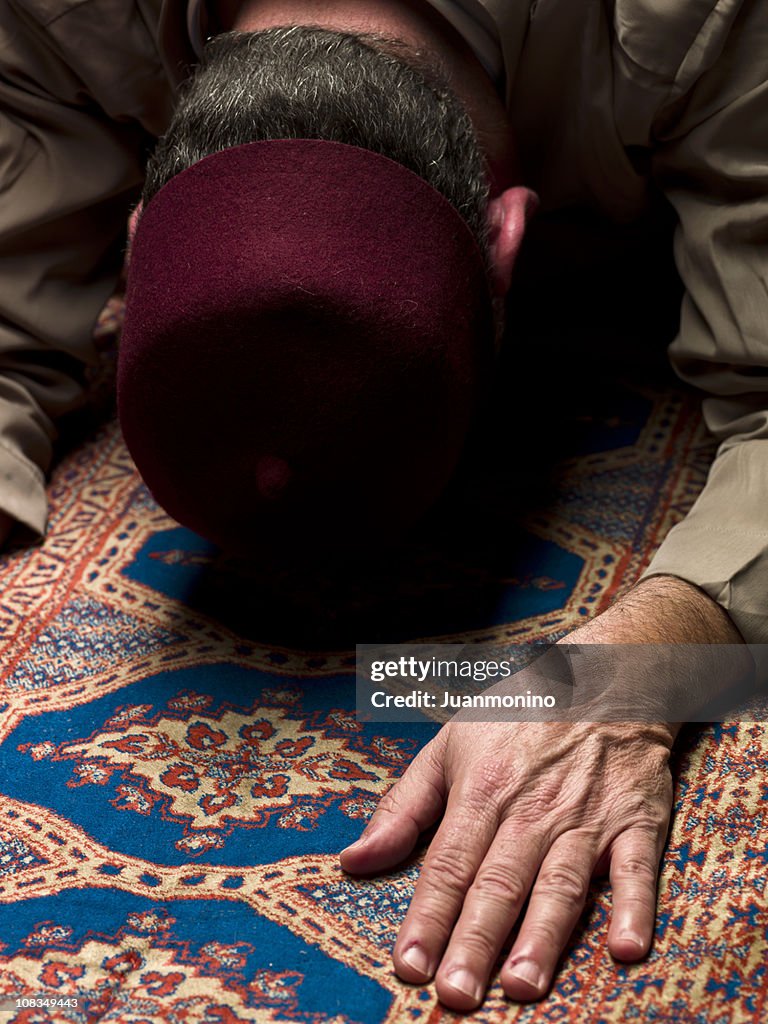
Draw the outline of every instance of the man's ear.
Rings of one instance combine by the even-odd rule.
[[[128,223],[128,239],[129,247],[133,240],[137,226],[142,213],[143,204],[140,200],[138,204],[130,215]]]
[[[125,255],[125,270],[129,266],[134,239],[138,224],[142,213],[143,205],[140,200],[138,204],[131,212],[128,220],[127,241]]]
[[[523,238],[527,222],[534,214],[538,206],[538,198],[535,193],[525,187],[515,187],[506,190],[499,195],[490,200],[488,212],[489,242],[493,291],[496,297],[503,298],[509,290],[515,264]]]

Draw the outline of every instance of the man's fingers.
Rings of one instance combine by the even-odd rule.
[[[554,843],[542,863],[533,890],[523,924],[501,972],[501,981],[506,994],[517,1001],[530,1001],[540,998],[549,988],[560,956],[583,910],[598,854],[596,841],[589,833],[573,831],[565,834]]]
[[[486,800],[479,800],[476,792],[466,793],[455,785],[450,792],[444,819],[429,848],[411,904],[398,936],[393,955],[396,972],[405,981],[424,983],[434,974],[462,906],[466,894],[497,830],[499,821],[496,807]]]
[[[665,833],[654,834],[651,830],[635,828],[620,835],[612,846],[610,872],[613,910],[608,935],[608,948],[613,957],[623,961],[635,961],[646,955],[652,940],[655,918],[658,869]]]
[[[445,782],[440,758],[434,740],[421,750],[400,780],[384,795],[359,840],[341,852],[340,859],[342,868],[351,873],[364,874],[387,869],[402,861],[413,849],[421,833],[435,823],[442,812],[445,800]]]
[[[509,818],[502,825],[467,894],[462,911],[442,960],[436,980],[438,994],[442,1002],[453,1009],[465,1011],[475,1008],[482,1000],[490,973],[502,947],[524,904],[542,858],[546,841],[540,830]]]

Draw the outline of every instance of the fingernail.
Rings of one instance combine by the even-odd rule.
[[[342,850],[341,853],[353,852],[361,848],[367,841],[366,837],[364,836],[359,839]]]
[[[450,986],[474,1001],[479,1002],[482,995],[482,988],[471,972],[465,969],[459,969],[448,975],[447,981]]]
[[[617,937],[619,941],[627,942],[633,944],[640,950],[644,948],[644,942],[641,936],[636,932],[632,930],[625,930],[620,932]]]
[[[425,950],[418,946],[411,946],[401,956],[402,961],[418,974],[422,975],[426,977],[431,977],[432,972],[429,958]]]
[[[538,965],[532,961],[528,960],[518,962],[510,965],[510,975],[515,978],[522,981],[537,990],[541,989],[543,985],[543,977],[542,972]]]
[[[344,849],[342,853],[358,850],[369,843],[373,836],[373,829],[369,832],[364,832],[359,839]]]

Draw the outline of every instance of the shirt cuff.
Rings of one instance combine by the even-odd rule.
[[[0,442],[0,510],[35,533],[39,537],[45,536],[47,521],[47,500],[44,475],[38,467],[13,450]]]
[[[755,645],[751,651],[758,665],[758,678],[768,678],[768,514],[768,440],[754,440],[740,443],[723,451],[714,462],[706,485],[687,517],[670,531],[641,578],[659,575],[675,576],[699,587],[726,611],[748,645]]]

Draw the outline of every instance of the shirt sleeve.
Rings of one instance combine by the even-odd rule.
[[[673,128],[663,131],[655,162],[656,178],[680,218],[675,241],[676,262],[686,289],[679,335],[669,349],[677,374],[706,393],[702,406],[706,424],[720,444],[705,487],[688,516],[668,534],[644,575],[669,574],[697,584],[727,611],[748,644],[768,644],[768,85],[761,80],[759,53],[768,25],[750,41],[748,26],[743,26],[716,65],[700,81],[693,95],[677,103]]]
[[[80,103],[60,101],[31,76],[33,69],[4,66],[0,78],[0,510],[40,535],[45,531],[47,513],[45,474],[51,462],[58,418],[82,405],[85,395],[85,371],[97,358],[91,334],[96,318],[115,286],[121,267],[128,209],[141,183],[141,158],[146,135],[138,126],[113,122],[85,95]]]

